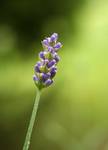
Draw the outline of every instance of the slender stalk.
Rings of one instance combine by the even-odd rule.
[[[38,88],[37,93],[34,104],[31,116],[30,121],[27,132],[24,145],[23,146],[23,150],[28,150],[30,145],[31,136],[34,124],[37,112],[38,108],[38,106],[40,98],[40,97],[41,92]]]

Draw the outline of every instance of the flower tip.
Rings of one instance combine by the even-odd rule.
[[[49,44],[47,39],[44,39],[41,43],[46,46],[48,46],[48,44]]]
[[[56,42],[58,38],[58,34],[57,33],[53,33],[51,36],[51,42]]]

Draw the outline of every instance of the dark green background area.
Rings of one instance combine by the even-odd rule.
[[[52,24],[55,22],[56,27],[53,27],[53,31],[55,29],[60,32],[62,32],[65,30],[62,24],[60,28],[62,27],[61,31],[58,30],[56,19],[62,18],[66,20],[68,20],[70,15],[70,12],[75,12],[82,7],[85,1],[83,0],[76,0],[78,1],[72,0],[66,0],[68,1],[62,0],[53,0],[55,1],[47,0],[30,0],[32,1],[26,0],[3,0],[0,5],[0,21],[1,23],[9,25],[16,33],[17,34],[18,46],[23,47],[23,50],[25,46],[30,46],[30,42],[35,40],[37,39],[38,41],[38,37],[44,35],[49,32],[53,32],[51,28],[46,31],[47,32],[43,31],[44,26],[47,26],[49,20],[52,20]]]
[[[43,90],[39,106],[38,113],[31,140],[30,150],[108,150],[108,81],[108,0],[57,0],[53,1],[49,0],[21,0],[1,0],[0,3],[0,150],[22,150],[23,145],[33,105],[36,92],[36,88],[32,79],[34,66],[38,58],[38,52],[42,50],[41,42],[46,36],[50,36],[54,32],[59,33],[59,41],[62,42],[63,46],[59,53],[61,60],[58,65],[58,71],[52,86]]]

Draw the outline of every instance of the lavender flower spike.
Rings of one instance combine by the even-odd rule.
[[[39,53],[39,60],[41,60],[37,62],[34,68],[34,74],[33,79],[37,87],[40,89],[50,86],[53,82],[53,79],[57,72],[57,63],[59,62],[60,58],[57,52],[58,52],[58,51],[62,46],[62,44],[56,40],[58,40],[58,35],[57,33],[53,33],[50,37],[45,38],[42,42],[42,47],[43,45],[44,50]]]

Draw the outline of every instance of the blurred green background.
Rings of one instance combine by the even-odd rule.
[[[30,148],[30,150],[108,150],[108,0],[43,0],[1,0],[0,3],[0,150],[21,150],[23,145],[26,132],[33,105],[36,92],[35,86],[32,80],[33,68],[38,58],[38,52],[42,49],[40,41],[54,32],[59,33],[60,37],[59,41],[63,43],[63,48],[58,52],[62,59],[58,65],[59,70],[55,79],[55,83],[51,87],[44,90],[42,94],[37,117],[37,123],[34,127]]]

